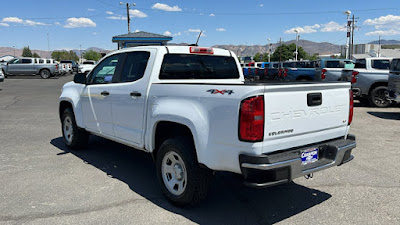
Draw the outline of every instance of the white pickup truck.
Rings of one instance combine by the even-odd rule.
[[[79,65],[78,70],[79,73],[88,73],[95,67],[96,63],[96,62],[92,60],[88,60]]]
[[[245,184],[255,187],[265,187],[289,182],[295,178],[308,175],[327,168],[343,164],[353,159],[351,152],[356,145],[354,136],[348,134],[353,115],[353,95],[350,89],[350,83],[343,82],[321,83],[315,82],[277,83],[245,83],[241,68],[236,56],[233,52],[222,49],[184,46],[148,46],[122,49],[111,53],[104,57],[88,75],[77,73],[73,81],[64,85],[60,98],[59,110],[64,141],[69,148],[81,148],[87,144],[89,134],[100,136],[150,153],[155,161],[158,179],[164,194],[172,203],[179,205],[195,204],[205,197],[213,171],[227,171],[243,175]]]

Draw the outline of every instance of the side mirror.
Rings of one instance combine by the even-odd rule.
[[[86,74],[84,73],[76,73],[74,76],[74,82],[77,83],[82,84],[86,84]]]

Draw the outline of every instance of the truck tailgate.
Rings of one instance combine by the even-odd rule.
[[[265,109],[264,143],[263,148],[264,153],[306,145],[345,136],[347,134],[349,113],[349,95],[350,83],[346,82],[338,83],[307,84],[266,86],[264,95]]]

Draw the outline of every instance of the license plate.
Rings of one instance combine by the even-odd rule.
[[[311,148],[313,149],[308,149],[301,152],[301,157],[302,165],[305,165],[309,163],[312,163],[318,160],[318,148]]]

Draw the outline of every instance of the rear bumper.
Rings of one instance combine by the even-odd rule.
[[[275,153],[256,156],[252,156],[243,154],[239,155],[239,160],[241,171],[245,179],[245,184],[254,187],[265,187],[272,186],[289,182],[294,179],[308,174],[317,172],[334,166],[338,166],[350,161],[354,158],[351,154],[352,149],[356,147],[355,135],[348,135],[347,139],[341,138],[315,144],[297,149],[292,149]],[[302,165],[301,156],[302,151],[311,148],[319,148],[319,157],[318,161],[304,165]]]

